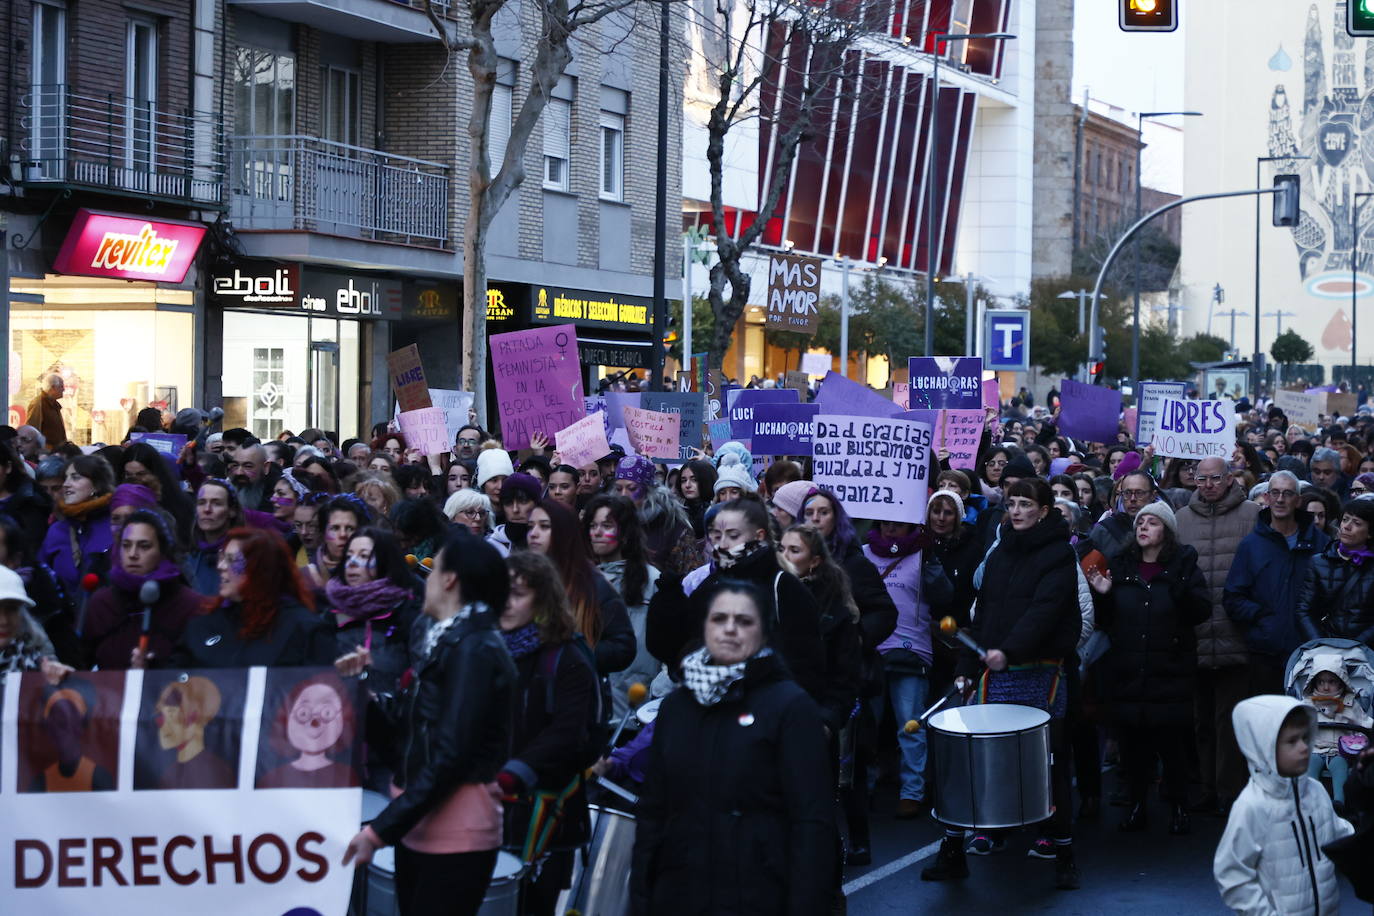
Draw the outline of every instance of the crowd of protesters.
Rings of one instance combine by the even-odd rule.
[[[870,793],[879,779],[897,783],[896,808],[879,815],[916,820],[931,810],[925,731],[907,724],[952,686],[974,701],[1034,705],[1051,715],[1053,818],[1042,826],[1027,853],[1052,861],[1057,888],[1080,886],[1072,825],[1121,805],[1120,831],[1151,830],[1156,781],[1168,834],[1189,833],[1192,818],[1241,811],[1249,771],[1284,738],[1277,721],[1238,733],[1242,700],[1289,691],[1285,669],[1293,652],[1313,638],[1374,641],[1374,414],[1326,418],[1316,431],[1291,425],[1277,408],[1240,410],[1235,452],[1198,461],[1161,458],[1122,431],[1115,443],[1078,443],[1060,434],[1056,413],[1017,402],[988,413],[975,467],[953,468],[946,453],[932,454],[924,521],[854,519],[836,494],[813,483],[809,456],[757,456],[735,441],[674,466],[621,452],[573,467],[542,437],[516,454],[474,423],[458,431],[449,454],[424,456],[384,423],[363,440],[313,428],[262,442],[245,429],[216,430],[205,412],[143,413],[123,444],[76,447],[59,428],[0,427],[0,671],[41,671],[54,682],[79,669],[332,665],[345,677],[365,677],[370,699],[366,785],[391,801],[348,845],[350,862],[393,844],[402,913],[477,912],[499,848],[526,844],[521,801],[541,792],[558,800],[559,825],[526,879],[524,912],[552,914],[589,834],[587,770],[625,782],[639,795],[632,895],[641,913],[842,913],[844,869],[869,864]],[[1306,771],[1329,778],[1337,812],[1356,817],[1374,768],[1318,744]],[[969,875],[967,857],[1004,851],[1008,835],[950,827],[925,880],[956,880]],[[655,720],[617,750],[607,739],[643,698],[663,698]],[[987,650],[983,659],[943,636],[935,622],[950,616]],[[1248,874],[1218,854],[1218,881],[1237,900]],[[1353,685],[1328,681],[1298,703],[1317,712]],[[138,440],[138,432],[186,435],[179,455]]]

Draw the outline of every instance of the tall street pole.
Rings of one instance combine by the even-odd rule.
[[[1350,390],[1355,391],[1359,385],[1356,378],[1357,366],[1357,326],[1358,265],[1360,253],[1358,219],[1362,199],[1374,196],[1374,192],[1354,192],[1352,203],[1352,257],[1351,280],[1351,367]]]
[[[840,375],[847,377],[847,370],[849,339],[849,318],[850,296],[849,290],[850,268],[850,262],[847,256],[841,256],[842,284],[840,340]]]
[[[654,329],[650,386],[650,391],[661,391],[665,359],[663,336],[666,329],[666,300],[665,287],[667,215],[667,161],[669,116],[668,112],[670,12],[668,0],[660,0],[661,9],[659,73],[657,175],[655,198],[654,270],[653,285]],[[684,300],[683,309],[690,311],[691,303]]]

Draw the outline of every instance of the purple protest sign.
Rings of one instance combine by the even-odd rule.
[[[982,404],[982,359],[978,357],[909,357],[908,408],[933,409],[979,409]]]
[[[788,455],[805,456],[812,455],[813,421],[820,408],[818,404],[760,404],[755,407],[753,415],[752,452],[757,455]]]
[[[799,393],[793,389],[743,389],[731,393],[728,409],[728,418],[731,422],[732,434],[736,439],[747,440],[752,436],[754,409],[761,404],[799,404]]]
[[[992,409],[996,411],[1000,409],[1000,399],[999,382],[995,377],[991,379],[985,379],[982,383],[983,402],[983,407]]]
[[[822,408],[822,412],[840,415],[882,417],[890,417],[902,412],[904,408],[864,385],[852,381],[833,371],[825,376],[815,400]]]
[[[1058,427],[1061,434],[1089,442],[1112,443],[1117,440],[1121,407],[1121,392],[1109,388],[1085,384],[1065,378],[1061,392],[1061,406]]]
[[[586,415],[580,363],[574,325],[559,325],[492,335],[490,341],[503,444],[509,450],[528,448],[532,432],[542,432],[552,440],[557,432]]]

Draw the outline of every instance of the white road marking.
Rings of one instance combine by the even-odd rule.
[[[936,840],[926,846],[912,852],[881,867],[857,877],[843,886],[843,893],[848,896],[889,877],[914,864],[936,854],[942,841]]]

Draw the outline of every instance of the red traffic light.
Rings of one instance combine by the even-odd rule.
[[[1124,31],[1172,32],[1178,28],[1178,16],[1177,5],[1180,0],[1118,0],[1120,28]]]

